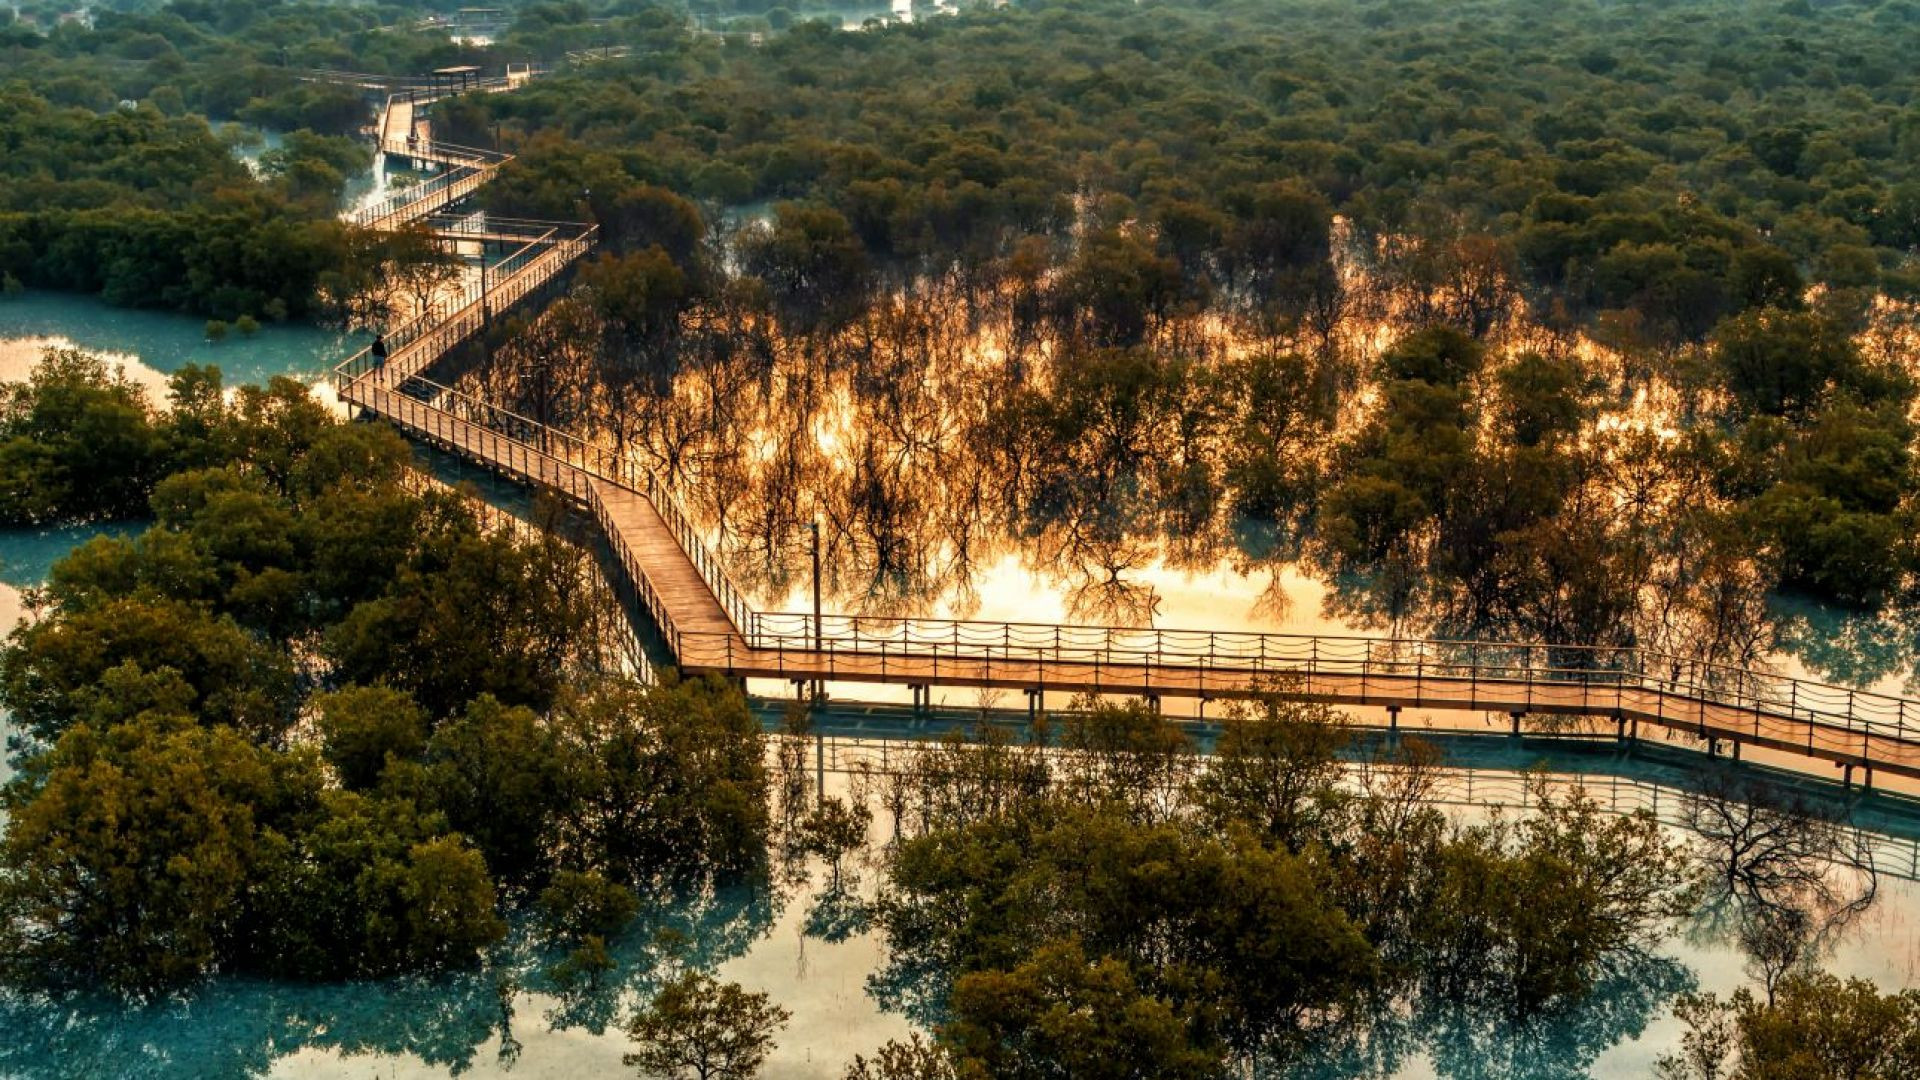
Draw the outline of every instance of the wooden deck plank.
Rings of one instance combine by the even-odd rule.
[[[731,635],[737,638],[739,632],[707,582],[677,540],[651,500],[638,492],[597,477],[589,480],[604,511],[600,520],[614,535],[612,539],[632,551],[636,569],[668,606],[673,627],[682,633]]]
[[[412,132],[414,123],[414,107],[412,102],[404,98],[390,97],[383,118],[380,134],[380,140],[383,146],[397,141],[404,141],[405,137]]]

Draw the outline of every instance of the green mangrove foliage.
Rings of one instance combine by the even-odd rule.
[[[24,501],[14,520],[68,520],[151,512],[144,533],[95,537],[58,562],[0,651],[0,699],[18,731],[0,844],[0,979],[20,988],[99,989],[145,999],[180,991],[212,972],[243,972],[311,979],[357,978],[471,965],[506,932],[505,914],[535,902],[570,970],[596,976],[610,964],[604,947],[636,912],[638,897],[681,882],[752,874],[764,863],[768,820],[757,725],[737,690],[712,682],[636,686],[619,674],[616,619],[583,551],[550,532],[528,540],[485,524],[459,495],[409,488],[409,452],[396,434],[372,425],[339,423],[293,381],[223,394],[217,370],[185,368],[173,381],[172,408],[157,412],[89,357],[52,352],[29,381],[4,388],[10,415],[25,417],[1,444]]]
[[[1910,1075],[1920,1068],[1920,992],[1882,993],[1868,981],[1815,973],[1790,976],[1764,999],[1743,988],[1724,1001],[1712,994],[1685,996],[1674,1010],[1687,1027],[1679,1051],[1663,1056],[1657,1067],[1661,1080],[1762,1080],[1858,1078],[1876,1080]]]
[[[1623,970],[1655,963],[1648,950],[1693,904],[1684,854],[1649,815],[1605,816],[1585,794],[1539,795],[1527,815],[1456,824],[1424,800],[1433,787],[1432,756],[1416,743],[1361,770],[1357,786],[1339,758],[1352,736],[1340,714],[1271,697],[1229,719],[1213,754],[1203,760],[1179,729],[1144,705],[1094,705],[1064,724],[1050,749],[1019,745],[988,729],[976,743],[956,738],[908,759],[896,800],[903,837],[889,853],[875,919],[892,947],[889,968],[873,980],[876,990],[934,1025],[945,1054],[962,1076],[1221,1076],[1253,1061],[1300,1063],[1337,1045],[1389,1072],[1406,1047],[1409,1024],[1429,1035],[1457,1008],[1522,1024],[1569,1025],[1590,993]],[[875,1061],[918,1056],[892,1046]]]
[[[1008,546],[1062,586],[1078,619],[1149,620],[1157,597],[1130,572],[1160,555],[1171,566],[1303,567],[1330,586],[1329,615],[1405,633],[1640,646],[1743,665],[1768,651],[1770,592],[1903,619],[1915,606],[1913,383],[1903,358],[1914,326],[1917,135],[1906,105],[1912,86],[1888,36],[1914,18],[1900,3],[1804,11],[1702,0],[1631,14],[1578,5],[1125,4],[1029,3],[847,34],[805,22],[751,50],[693,34],[448,109],[472,138],[494,131],[519,154],[484,195],[492,209],[544,218],[592,216],[610,250],[567,301],[502,345],[475,390],[636,452],[679,483],[739,550],[738,572],[779,595],[799,570],[799,504],[827,506],[830,561],[846,604],[899,612],[957,593]],[[822,425],[847,433],[829,451],[812,438]]]

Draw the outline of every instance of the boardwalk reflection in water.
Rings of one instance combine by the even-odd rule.
[[[618,1021],[675,962],[711,969],[755,987],[768,987],[799,1016],[765,1074],[776,1079],[834,1075],[851,1054],[903,1033],[903,1018],[881,1008],[914,1009],[911,977],[886,965],[882,944],[862,929],[847,935],[848,895],[830,895],[824,867],[816,866],[806,886],[684,892],[650,910],[614,945],[619,971],[600,990],[560,993],[542,973],[557,957],[534,949],[525,926],[478,972],[390,982],[319,987],[218,979],[189,1001],[132,1009],[104,1002],[0,1000],[0,1025],[13,1034],[0,1049],[0,1074],[21,1079],[85,1076],[191,1077],[320,1076],[573,1076],[613,1072],[626,1045]],[[1473,1010],[1437,1009],[1381,1020],[1365,1043],[1324,1045],[1287,1077],[1422,1076],[1499,1080],[1572,1075],[1640,1077],[1671,1039],[1661,1015],[1672,994],[1696,985],[1715,990],[1740,981],[1741,957],[1727,942],[1676,938],[1656,954],[1634,954],[1604,973],[1595,993],[1580,1007],[1522,1023]],[[1483,737],[1450,739],[1445,800],[1466,816],[1519,805],[1529,798],[1521,768],[1538,764],[1560,783],[1578,778],[1609,807],[1658,809],[1663,819],[1684,803],[1689,791],[1663,782],[1697,775],[1673,754],[1653,748],[1630,757],[1605,749]],[[929,733],[929,721],[898,712],[860,710],[823,716],[823,730],[863,733],[827,736],[820,761],[828,790],[846,794],[861,762],[897,761],[905,742],[875,737],[881,731]],[[1833,967],[1876,976],[1907,960],[1870,921],[1837,946]],[[1888,851],[1910,853],[1920,833],[1920,815],[1890,799],[1857,805],[1856,814],[1885,826],[1873,842]],[[1879,901],[1905,921],[1920,909],[1920,886],[1890,879]],[[784,705],[766,701],[760,714],[771,731]],[[854,897],[869,895],[877,875],[865,872]],[[885,812],[877,810],[874,840],[886,839]]]

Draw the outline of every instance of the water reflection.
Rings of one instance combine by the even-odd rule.
[[[75,347],[109,357],[148,390],[155,403],[163,402],[166,377],[188,363],[218,365],[227,385],[264,384],[276,375],[286,375],[311,383],[359,346],[349,335],[305,325],[269,324],[250,337],[234,335],[216,344],[206,339],[204,319],[174,313],[116,308],[94,297],[31,290],[19,296],[0,298],[0,382],[25,379],[46,346]]]
[[[136,522],[74,525],[39,529],[0,529],[0,582],[19,590],[37,586],[46,580],[53,564],[73,549],[97,536],[131,537],[144,530],[147,524]],[[0,606],[0,630],[10,631],[17,615]]]
[[[881,284],[853,311],[771,279],[736,276],[663,312],[621,306],[635,266],[614,266],[499,342],[490,365],[464,375],[464,390],[616,448],[674,485],[757,607],[806,606],[813,523],[818,522],[826,603],[847,614],[979,616],[1121,624],[1630,644],[1743,666],[1799,656],[1814,675],[1861,685],[1911,677],[1917,614],[1864,617],[1769,600],[1757,554],[1714,495],[1712,457],[1667,421],[1671,405],[1586,342],[1512,328],[1508,353],[1527,348],[1542,383],[1574,387],[1533,412],[1431,386],[1433,400],[1381,402],[1390,389],[1373,376],[1388,327],[1358,298],[1359,322],[1320,342],[1211,314],[1167,316],[1115,344],[1059,312],[1042,273],[973,280],[966,270]],[[752,269],[771,227],[759,219],[733,224],[732,238],[690,265]],[[1413,475],[1350,485],[1356,454]],[[1504,442],[1488,450],[1479,437],[1500,425]],[[1334,493],[1344,500],[1330,530],[1325,519]]]
[[[1595,1060],[1607,1049],[1640,1035],[1675,995],[1695,988],[1693,975],[1676,960],[1635,951],[1611,961],[1590,994],[1579,1003],[1554,1013],[1516,1022],[1483,1009],[1454,1005],[1421,1011],[1413,1021],[1417,1041],[1425,1048],[1438,1075],[1456,1080],[1543,1080],[1589,1076]]]
[[[808,909],[803,928],[805,935],[830,943],[840,943],[867,932],[871,923],[868,906],[859,891],[860,881],[856,876],[843,875],[841,880],[830,884],[819,892]]]
[[[167,1078],[255,1077],[268,1075],[283,1058],[320,1051],[339,1056],[418,1059],[440,1074],[460,1075],[483,1061],[491,1048],[497,1065],[510,1066],[530,1028],[603,1034],[664,979],[685,968],[709,971],[742,954],[767,934],[780,910],[780,898],[765,888],[736,886],[663,897],[611,945],[617,969],[596,987],[558,988],[545,972],[555,957],[532,943],[530,930],[522,926],[482,969],[434,977],[367,983],[305,985],[233,979],[216,980],[187,999],[140,1009],[86,998],[55,1000],[0,995],[0,1026],[10,1037],[0,1041],[0,1075],[28,1080],[110,1075]]]
[[[1920,690],[1920,611],[1896,607],[1877,614],[1839,610],[1795,597],[1774,597],[1771,606],[1775,648],[1794,659],[1813,678],[1895,694],[1912,694]]]
[[[633,1006],[684,964],[774,992],[799,1017],[767,1074],[774,1077],[833,1077],[851,1055],[938,1019],[944,982],[935,957],[888,953],[866,923],[866,902],[879,880],[870,863],[850,859],[837,891],[823,863],[767,884],[691,891],[659,899],[611,947],[618,967],[597,986],[557,984],[550,971],[561,958],[521,925],[483,969],[426,979],[324,986],[216,979],[189,1000],[133,1011],[105,1002],[0,999],[0,1075],[25,1078],[74,1076],[245,1077],[268,1075],[594,1075],[615,1070],[625,1042],[620,1026]],[[1604,972],[1595,992],[1575,1006],[1520,1022],[1496,1010],[1463,1009],[1417,1000],[1411,1010],[1385,1010],[1303,1061],[1261,1075],[1335,1078],[1440,1076],[1488,1080],[1569,1076],[1640,1077],[1673,1032],[1660,1026],[1666,1001],[1694,984],[1722,992],[1747,980],[1738,940],[1723,929],[1707,928],[1669,941],[1656,955],[1631,954]],[[1532,740],[1458,737],[1449,741],[1455,780],[1437,795],[1460,814],[1522,804],[1526,768],[1544,760],[1561,779],[1581,778],[1606,804],[1624,810],[1646,807],[1673,821],[1702,798],[1698,773],[1676,752],[1649,746],[1635,756],[1592,745],[1559,750]],[[1920,908],[1920,892],[1907,880],[1887,880],[1871,913],[1834,937],[1829,965],[1897,986],[1912,978],[1911,914]],[[865,791],[875,802],[875,852],[891,832],[883,784],[838,756],[831,740],[820,754],[807,746],[802,777],[846,798]],[[1889,799],[1864,799],[1853,805],[1852,822],[1891,831],[1858,835],[1909,849],[1920,830],[1912,811]],[[1848,804],[1806,797],[1797,802],[1836,821]],[[762,716],[771,729],[782,710],[774,704]],[[1754,795],[1794,805],[1794,795]]]
[[[1294,1059],[1256,1064],[1254,1075],[1274,1080],[1356,1080],[1428,1073],[1451,1080],[1557,1080],[1591,1076],[1594,1064],[1608,1049],[1639,1037],[1677,994],[1694,989],[1695,981],[1685,966],[1671,959],[1634,950],[1609,962],[1586,999],[1545,1014],[1518,1020],[1490,1008],[1435,1001],[1420,1003],[1409,1013],[1394,1005],[1382,1007]]]
[[[1732,768],[1710,767],[1683,797],[1681,819],[1692,838],[1701,895],[1700,915],[1689,933],[1697,938],[1734,943],[1746,957],[1747,972],[1770,999],[1781,977],[1823,962],[1879,897],[1879,875],[1875,846],[1867,835],[1851,827],[1844,807],[1816,804],[1797,793]]]
[[[1633,948],[1608,959],[1588,995],[1543,1014],[1519,1017],[1501,1008],[1497,986],[1465,1006],[1421,985],[1345,1025],[1299,1057],[1259,1064],[1256,1075],[1339,1078],[1428,1075],[1489,1079],[1645,1075],[1670,1001],[1705,980],[1713,990],[1748,981],[1767,988],[1782,970],[1807,965],[1858,967],[1862,951],[1881,960],[1880,978],[1897,986],[1911,976],[1874,944],[1890,931],[1860,918],[1886,900],[1894,904],[1894,922],[1904,924],[1912,907],[1920,813],[1905,799],[1867,796],[1752,766],[1683,764],[1679,753],[1654,748],[1632,755],[1594,745],[1555,746],[1497,737],[1446,737],[1445,765],[1436,769],[1427,801],[1466,821],[1503,808],[1525,809],[1542,793],[1579,783],[1606,813],[1650,812],[1686,845],[1699,880],[1700,916],[1675,924],[1658,949]],[[869,981],[869,991],[880,1006],[927,1028],[939,1024],[951,973],[937,951],[899,942]],[[1752,933],[1755,915],[1801,914],[1790,950],[1766,955]],[[853,737],[833,744],[827,759],[840,767],[872,770],[879,743]],[[1363,761],[1389,736],[1349,748]],[[1880,864],[1907,883],[1880,886]],[[879,720],[868,716],[860,730],[871,734]],[[898,769],[902,748],[895,744],[892,756]]]

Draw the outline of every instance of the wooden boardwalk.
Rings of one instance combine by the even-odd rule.
[[[343,402],[507,476],[561,493],[591,511],[606,536],[633,602],[659,630],[682,671],[745,679],[972,687],[1027,691],[1037,709],[1044,693],[1228,699],[1266,693],[1339,705],[1510,714],[1582,716],[1613,722],[1622,735],[1643,725],[1720,744],[1747,745],[1920,779],[1920,702],[1626,650],[1522,645],[846,617],[824,619],[754,612],[671,496],[617,454],[429,380],[435,362],[486,326],[491,316],[546,283],[592,247],[593,230],[529,243],[483,292],[423,316],[391,336],[387,364],[375,367],[365,351],[336,368],[333,381]],[[426,217],[425,207],[458,201],[492,176],[492,166],[474,166],[469,175],[375,218],[387,226]]]
[[[595,239],[592,228],[578,234],[561,237],[527,249],[492,271],[493,277],[484,293],[475,288],[389,332],[386,336],[389,353],[385,365],[379,365],[369,349],[363,349],[337,367],[330,380],[344,403],[380,412],[371,402],[375,391],[392,388],[423,375],[452,350],[486,328],[494,318],[558,276],[592,248]]]
[[[1237,634],[1242,646],[1204,653],[1185,648],[1128,644],[1127,635],[1181,633],[1054,627],[1108,635],[1107,648],[1014,640],[1014,624],[955,624],[954,642],[889,640],[827,624],[816,649],[810,623],[773,627],[764,622],[804,616],[763,616],[724,602],[706,558],[673,524],[678,510],[609,475],[607,460],[560,434],[508,433],[485,406],[417,378],[408,387],[362,386],[351,399],[415,436],[519,479],[566,494],[593,512],[635,597],[686,673],[791,681],[975,687],[1043,693],[1232,699],[1266,693],[1340,705],[1510,714],[1598,717],[1637,735],[1643,725],[1721,744],[1755,746],[1920,779],[1920,726],[1910,726],[1906,701],[1885,717],[1781,704],[1776,696],[1654,680],[1633,672],[1523,666],[1501,657],[1473,664],[1384,653],[1377,659],[1351,659],[1334,646],[1346,639]],[[1276,643],[1265,660],[1243,648],[1250,639]],[[1004,627],[1009,645],[984,640],[977,630]],[[1787,680],[1793,692],[1813,684]],[[1911,717],[1920,725],[1920,702]]]
[[[1267,693],[1340,705],[1508,714],[1591,717],[1614,723],[1622,736],[1646,727],[1728,746],[1753,746],[1920,779],[1920,703],[1755,674],[1752,689],[1709,686],[1698,671],[1663,681],[1634,671],[1552,665],[1535,646],[1497,646],[1478,660],[1457,655],[1472,643],[1396,642],[1374,639],[828,617],[817,639],[808,616],[766,615],[747,609],[668,496],[650,494],[607,453],[417,377],[395,385],[381,379],[356,382],[342,396],[413,435],[517,479],[562,493],[592,511],[643,614],[657,627],[683,672],[746,679],[989,688],[1044,693],[1229,700]]]
[[[480,287],[439,302],[410,320],[381,334],[389,355],[376,359],[370,346],[344,361],[333,371],[331,382],[344,404],[377,412],[406,407],[389,390],[424,374],[455,347],[486,328],[494,317],[555,278],[593,247],[597,231],[593,226],[546,222],[532,223],[479,218],[446,220],[435,217],[478,191],[511,156],[435,142],[418,109],[456,92],[509,90],[525,84],[533,76],[529,68],[509,66],[507,77],[454,87],[412,86],[388,94],[378,130],[379,150],[443,167],[442,175],[348,216],[356,224],[373,230],[389,230],[424,223],[447,242],[510,243],[520,249],[490,268],[483,261]],[[369,77],[345,73],[314,72],[313,77],[359,85]]]
[[[435,141],[420,108],[448,94],[415,90],[391,94],[383,107],[375,141],[379,153],[440,170],[438,175],[350,215],[349,219],[360,226],[382,230],[396,229],[444,211],[476,193],[512,155]],[[525,75],[489,83],[473,89],[506,90],[526,83]]]
[[[414,103],[409,97],[396,96],[390,98],[382,114],[382,120],[379,132],[379,141],[383,151],[396,145],[404,147],[408,138],[416,136]]]
[[[689,557],[654,502],[644,494],[625,486],[592,476],[587,477],[588,502],[626,578],[657,628],[670,643],[691,636],[739,641],[738,629],[708,582]]]
[[[1550,670],[1522,676],[1449,667],[1433,673],[1404,670],[1408,665],[1388,663],[1373,671],[1325,670],[1310,661],[1277,660],[1266,664],[1134,653],[1104,659],[1036,650],[996,654],[994,647],[847,649],[829,636],[819,650],[809,642],[775,644],[736,633],[680,634],[680,669],[745,678],[987,688],[1028,692],[1212,700],[1244,699],[1262,694],[1345,706],[1495,713],[1517,718],[1534,715],[1595,717],[1616,723],[1619,735],[1638,734],[1642,725],[1732,747],[1746,744],[1920,779],[1920,730],[1896,724],[1844,723],[1812,714],[1790,715],[1754,702],[1716,700],[1698,689],[1642,684],[1635,678],[1601,672]]]

